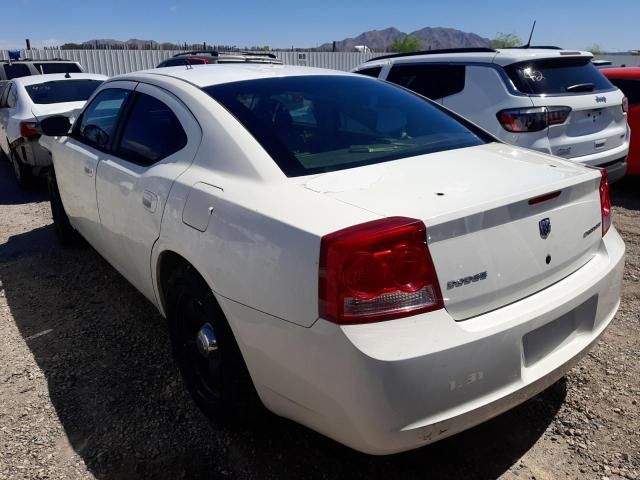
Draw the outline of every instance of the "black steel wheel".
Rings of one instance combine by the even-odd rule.
[[[11,149],[10,152],[9,159],[14,171],[14,175],[18,184],[22,189],[26,189],[30,188],[33,184],[34,178],[33,173],[31,167],[25,164],[22,160],[19,155],[15,150]]]
[[[47,181],[49,197],[52,214],[55,233],[60,243],[65,246],[74,246],[82,243],[82,239],[78,233],[71,224],[64,208],[60,194],[54,169],[52,167],[47,176]]]
[[[204,281],[191,266],[182,266],[172,273],[168,283],[167,302],[173,352],[188,390],[199,407],[214,420],[232,425],[241,424],[257,419],[261,410],[261,405],[239,348],[229,325],[212,292]]]

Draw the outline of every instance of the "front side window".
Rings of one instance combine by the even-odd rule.
[[[150,165],[163,159],[182,149],[187,143],[187,136],[178,119],[170,108],[159,100],[149,95],[138,93],[132,106],[116,155],[121,158],[142,165]]]
[[[296,176],[327,172],[382,162],[429,153],[478,145],[491,141],[484,133],[464,124],[441,109],[412,93],[389,84],[357,76],[305,76],[252,80],[216,85],[204,88],[206,92],[230,111],[258,141],[287,176]]]
[[[456,94],[464,90],[465,84],[465,65],[431,64],[417,64],[413,65],[397,64],[392,67],[387,80],[407,88],[420,94],[430,99],[435,100]]]
[[[119,115],[122,108],[131,91],[123,89],[106,89],[97,94],[81,115],[74,129],[74,136],[85,143],[100,149],[108,149],[114,136]]]
[[[34,103],[39,104],[48,104],[69,102],[86,101],[103,82],[98,80],[78,79],[80,80],[64,80],[52,81],[25,86],[26,91]]]
[[[7,107],[10,108],[14,108],[17,104],[17,90],[15,84],[12,83],[9,87],[7,97]]]
[[[81,73],[81,70],[77,64],[72,62],[59,63],[51,62],[44,62],[40,63],[33,63],[37,71],[44,74],[63,73]]]
[[[590,57],[559,57],[548,59],[527,61],[514,64],[505,67],[505,71],[516,87],[522,93],[538,95],[547,94],[577,94],[613,90],[613,86],[607,79],[591,62]]]
[[[27,64],[16,63],[8,64],[7,62],[4,66],[6,77],[9,80],[16,78],[27,76],[31,75],[31,72]]]

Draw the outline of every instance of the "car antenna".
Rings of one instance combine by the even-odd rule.
[[[536,25],[537,22],[538,21],[534,20],[530,34],[528,40],[527,44],[523,47],[521,47],[527,49],[530,48],[532,38]]]
[[[71,78],[70,74],[71,73],[67,72],[66,71],[64,79],[65,78]]]

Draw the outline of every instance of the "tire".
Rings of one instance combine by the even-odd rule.
[[[11,149],[9,157],[10,163],[12,164],[14,175],[20,188],[26,190],[32,187],[34,182],[34,178],[33,173],[31,167],[25,164],[22,160],[19,155],[15,150]]]
[[[71,224],[64,208],[61,198],[54,169],[52,168],[47,176],[48,191],[52,214],[54,227],[56,235],[60,243],[64,246],[75,246],[81,243],[81,237]]]
[[[170,276],[167,286],[167,303],[171,338],[173,353],[187,388],[195,402],[208,417],[217,422],[231,426],[243,426],[257,420],[264,411],[233,333],[211,290],[199,274],[189,264],[178,267]],[[205,355],[197,348],[197,334],[207,324],[213,329],[217,343],[217,349]]]

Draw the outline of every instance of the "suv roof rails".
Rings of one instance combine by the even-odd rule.
[[[219,52],[214,50],[196,50],[194,51],[189,51],[180,53],[173,55],[173,57],[177,57],[189,55],[198,55],[207,54],[215,57],[219,56]]]
[[[385,55],[373,58],[368,60],[367,62],[384,59],[406,57],[410,56],[427,55],[443,54],[456,53],[487,53],[496,52],[496,50],[491,48],[485,47],[469,47],[467,48],[457,48],[433,50],[419,51],[407,53],[400,53]]]
[[[277,58],[275,54],[266,52],[256,52],[244,51],[239,53],[242,55],[249,56],[254,56],[271,58],[275,59]]]

